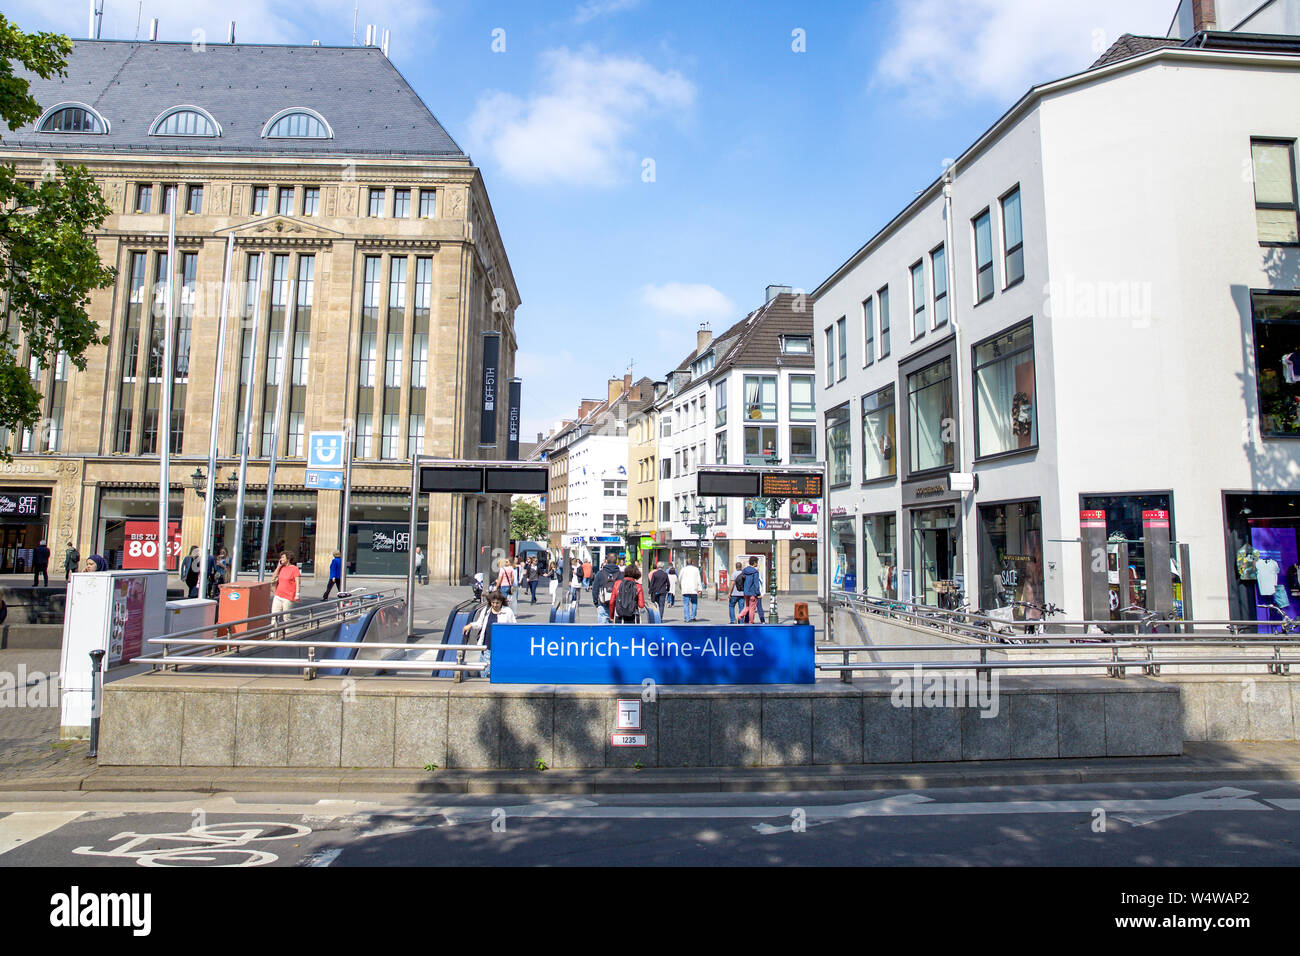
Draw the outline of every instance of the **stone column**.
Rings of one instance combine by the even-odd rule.
[[[335,550],[343,551],[344,542],[340,540],[340,531],[339,527],[342,505],[342,491],[323,489],[316,492],[315,577],[327,581],[329,568]]]

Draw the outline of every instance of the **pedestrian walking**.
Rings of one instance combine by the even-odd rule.
[[[558,564],[553,563],[547,575],[549,582],[549,593],[552,606],[558,605],[558,590],[561,574],[561,570]]]
[[[602,624],[611,623],[610,613],[613,597],[614,584],[622,578],[622,572],[615,562],[612,553],[605,558],[606,562],[596,574],[592,582],[591,592],[597,613],[597,623]]]
[[[582,576],[582,567],[576,563],[573,565],[571,579],[569,585],[569,602],[575,602],[578,600],[579,592],[584,586]]]
[[[674,563],[670,561],[667,573],[669,578],[668,605],[675,606],[676,601],[675,599],[678,592],[678,575]]]
[[[80,555],[78,550],[70,540],[66,546],[64,563],[65,565],[65,583],[70,579],[70,574],[78,570],[80,562]]]
[[[33,559],[33,570],[34,574],[33,587],[41,586],[37,583],[43,578],[43,586],[48,587],[48,565],[51,553],[43,538],[34,552]]]
[[[281,552],[274,579],[275,584],[272,606],[273,621],[283,624],[292,611],[294,605],[299,599],[301,573],[296,564],[296,555],[292,552]],[[286,630],[282,627],[276,636],[283,637]]]
[[[591,560],[582,561],[581,568],[583,584],[584,589],[590,590],[592,584],[593,568]]]
[[[342,561],[340,551],[336,550],[333,554],[329,569],[329,577],[326,591],[321,601],[329,601],[331,590],[335,588],[341,596],[341,581]]]
[[[510,591],[515,579],[515,573],[513,568],[509,562],[503,560],[497,577],[496,584],[497,589],[509,603]]]
[[[482,648],[479,659],[485,665],[479,676],[490,677],[490,626],[495,623],[508,624],[517,623],[517,619],[506,598],[500,591],[495,590],[488,593],[486,601],[476,612],[470,623],[464,626],[462,632],[468,643],[471,634],[477,635],[473,643]]]
[[[702,576],[694,558],[688,558],[687,563],[680,576],[679,581],[682,591],[684,623],[691,623],[697,619],[699,595],[703,588]]]
[[[629,564],[624,568],[622,578],[614,582],[610,604],[610,615],[615,624],[638,624],[638,611],[645,609],[645,595],[639,580],[641,573],[637,565]]]
[[[416,546],[414,556],[414,568],[415,580],[422,585],[428,585],[427,559],[420,546]]]
[[[757,556],[751,556],[747,567],[743,569],[740,576],[744,582],[741,589],[744,596],[744,608],[740,616],[742,623],[752,624],[756,622],[757,607],[761,593],[761,575],[757,568],[758,560]]]
[[[198,597],[198,583],[201,570],[201,560],[199,556],[199,550],[198,546],[192,546],[188,554],[181,564],[179,574],[185,585],[187,598],[193,599]]]
[[[536,605],[536,595],[540,574],[539,568],[536,558],[531,558],[525,567],[524,572],[525,578],[530,594],[530,604]]]
[[[661,623],[664,618],[666,601],[670,586],[667,573],[664,569],[664,564],[661,560],[649,577],[649,595],[652,602],[657,605]]]
[[[729,619],[731,624],[737,623],[738,608],[743,608],[744,602],[744,581],[741,576],[745,564],[741,561],[736,561],[729,594]]]

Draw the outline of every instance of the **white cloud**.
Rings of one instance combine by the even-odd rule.
[[[669,282],[661,285],[647,284],[640,291],[642,302],[657,312],[673,316],[696,319],[726,318],[735,315],[737,309],[726,296],[708,284]]]
[[[649,118],[671,110],[687,109],[694,101],[696,88],[677,71],[660,71],[640,59],[614,56],[602,57],[589,48],[574,52],[562,48],[542,54],[543,90],[527,98],[504,92],[492,92],[481,97],[469,122],[469,141],[474,151],[486,150],[507,177],[524,184],[562,183],[607,186],[619,181],[640,181],[640,159],[628,139]]]
[[[1123,33],[1164,36],[1176,5],[1170,0],[1095,0],[1085,3],[1074,0],[892,0],[893,17],[876,75],[878,81],[905,89],[910,102],[941,113],[948,102],[988,97],[1009,103],[1023,95],[1031,86],[1085,69]]]
[[[574,19],[576,23],[582,24],[606,15],[617,13],[637,6],[640,0],[584,0],[575,11]]]

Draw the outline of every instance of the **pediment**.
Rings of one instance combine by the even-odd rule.
[[[294,239],[329,241],[343,237],[343,233],[323,227],[315,223],[282,215],[257,216],[238,225],[214,231],[216,235],[224,236],[232,233],[240,237],[281,236]]]

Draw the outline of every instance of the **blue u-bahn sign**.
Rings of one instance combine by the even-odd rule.
[[[814,628],[809,625],[719,625],[493,625],[491,636],[492,655],[490,677],[492,683],[639,684],[648,678],[659,684],[759,684],[814,683]]]

